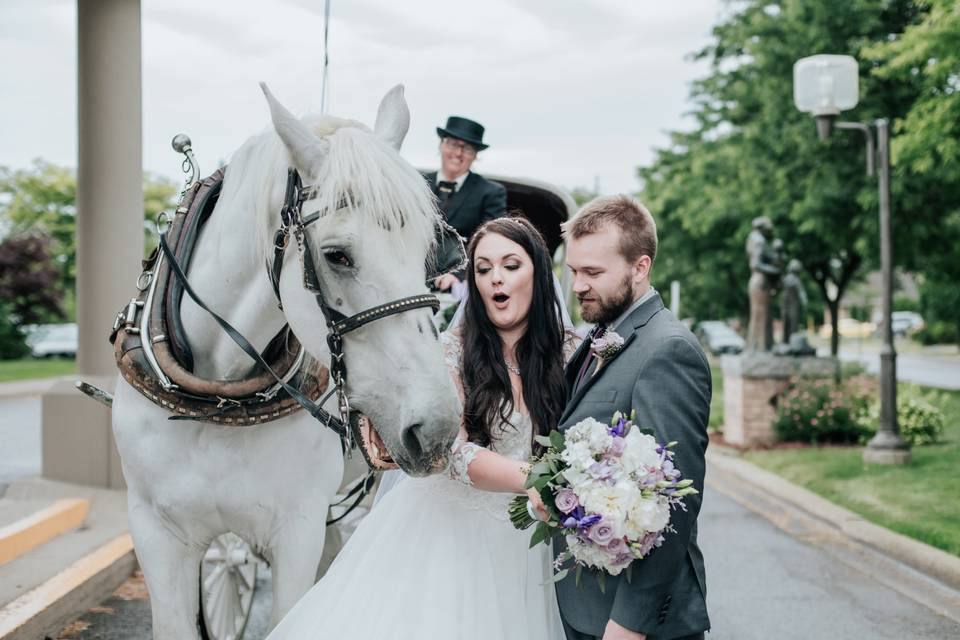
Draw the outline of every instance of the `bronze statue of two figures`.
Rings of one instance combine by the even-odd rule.
[[[746,250],[749,260],[751,275],[748,286],[750,305],[750,315],[745,352],[774,352],[780,355],[813,355],[814,351],[807,342],[802,328],[807,299],[799,274],[802,269],[801,263],[795,259],[787,261],[782,241],[774,238],[772,222],[766,217],[759,217],[753,220],[752,228],[746,243]],[[775,345],[773,326],[773,301],[780,294],[781,316],[783,329],[781,343]]]

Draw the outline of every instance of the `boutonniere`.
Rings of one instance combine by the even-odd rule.
[[[625,342],[624,338],[612,330],[608,330],[602,336],[591,338],[590,350],[594,356],[604,360],[611,358],[619,352],[623,347]]]

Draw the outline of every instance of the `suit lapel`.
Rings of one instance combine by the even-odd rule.
[[[599,379],[612,362],[614,360],[628,348],[631,343],[636,337],[637,333],[635,332],[626,338],[622,347],[618,352],[611,357],[604,360],[603,366],[598,369],[592,366],[592,373],[588,370],[587,374],[579,388],[575,390],[573,396],[569,401],[561,418],[561,422],[565,421],[574,408],[578,405],[582,398]],[[572,382],[575,386],[576,381]]]
[[[568,402],[573,394],[577,376],[584,359],[589,352],[590,340],[589,335],[578,347],[574,352],[567,364],[565,370],[565,376],[567,391],[567,398]]]
[[[589,339],[585,340],[568,365],[567,371],[568,389],[568,401],[560,421],[565,422],[581,400],[608,368],[612,361],[624,353],[637,336],[640,330],[649,322],[652,317],[665,308],[660,297],[657,293],[637,308],[622,322],[615,329],[619,333],[624,332],[627,327],[632,328],[632,333],[626,337],[622,348],[612,357],[605,360],[604,365],[591,376],[585,379],[579,389],[574,389],[577,374],[585,353],[584,347],[589,348]],[[571,370],[573,378],[571,383]]]

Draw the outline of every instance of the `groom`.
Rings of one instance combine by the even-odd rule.
[[[585,205],[563,228],[567,246],[567,262],[573,274],[573,290],[580,302],[583,320],[598,323],[590,338],[614,331],[625,340],[621,350],[603,360],[593,356],[588,338],[569,362],[566,371],[568,401],[559,426],[562,431],[590,416],[608,424],[615,411],[636,412],[636,425],[652,429],[658,442],[677,441],[675,463],[685,479],[692,479],[700,494],[685,497],[687,510],[673,509],[670,521],[676,532],[666,532],[664,544],[633,564],[630,575],[606,576],[603,590],[595,572],[584,571],[579,587],[572,572],[557,585],[557,597],[568,640],[669,639],[701,639],[710,626],[705,603],[705,577],[703,557],[697,543],[697,520],[702,498],[711,386],[710,368],[698,342],[664,305],[649,279],[657,248],[656,225],[642,203],[625,196],[600,197]],[[563,550],[562,541],[554,551]]]

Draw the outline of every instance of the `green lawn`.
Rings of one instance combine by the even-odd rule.
[[[76,369],[74,359],[38,359],[29,358],[18,360],[0,360],[0,382],[62,376],[74,373]]]
[[[720,366],[719,360],[711,359],[711,371],[713,386],[709,421],[708,426],[711,431],[722,431],[724,420],[723,376],[722,370]]]
[[[913,462],[907,466],[865,465],[862,460],[862,449],[858,447],[817,447],[750,451],[744,454],[746,459],[859,514],[868,520],[956,555],[960,555],[960,400],[960,392],[944,392],[942,407],[946,417],[946,427],[941,444],[913,447]]]

